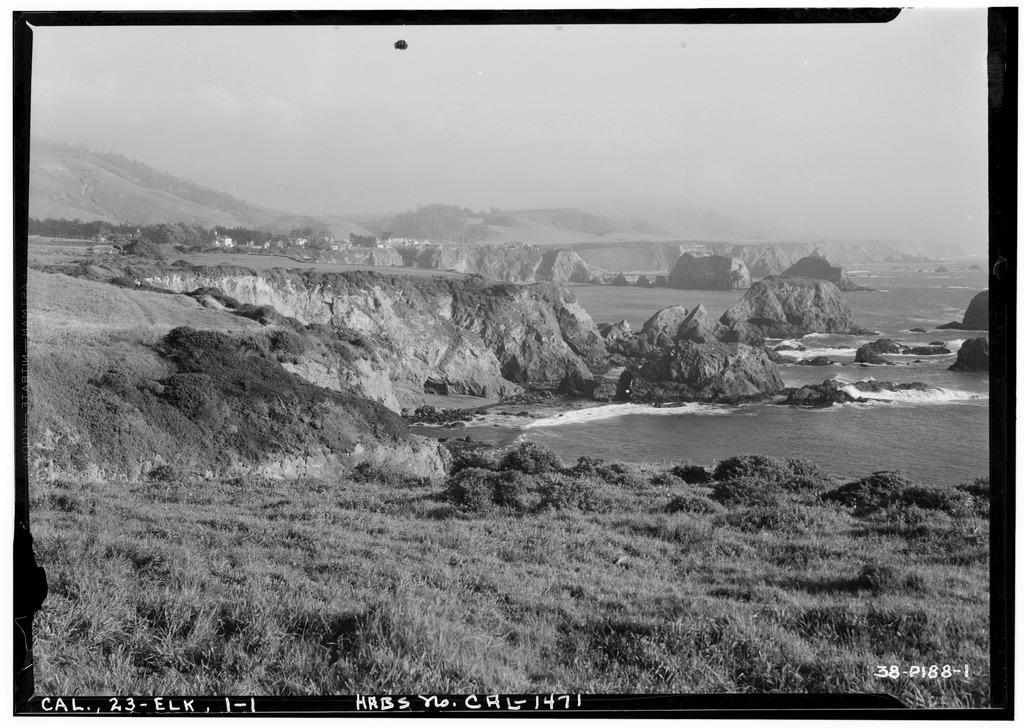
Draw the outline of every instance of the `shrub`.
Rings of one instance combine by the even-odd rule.
[[[711,480],[711,475],[706,468],[686,463],[673,467],[671,471],[673,475],[679,478],[688,484],[703,485]]]
[[[955,486],[955,490],[969,495],[973,499],[973,503],[975,514],[983,518],[988,518],[990,513],[990,482],[988,478],[979,478],[971,483],[966,483]]]
[[[692,514],[716,514],[724,511],[723,506],[703,495],[692,493],[684,493],[673,498],[666,506],[666,511],[670,513],[682,512]]]
[[[927,510],[941,510],[953,516],[967,516],[972,514],[974,510],[974,498],[969,494],[959,490],[933,487],[911,486],[904,489],[899,495],[899,503],[908,506],[915,506]]]
[[[147,477],[154,482],[167,483],[183,479],[182,475],[177,468],[169,464],[161,464],[154,467],[147,473]]]
[[[766,485],[762,480],[751,477],[741,477],[714,484],[711,495],[712,499],[726,505],[763,506],[775,506],[778,501],[774,489]]]
[[[449,451],[452,457],[448,469],[448,475],[454,475],[463,470],[470,468],[484,469],[493,471],[499,469],[499,464],[493,455],[489,451],[473,448],[457,448],[449,446]]]
[[[605,460],[586,456],[581,456],[578,460],[576,464],[569,469],[570,474],[577,476],[593,476],[597,474],[600,468],[605,467]]]
[[[596,508],[597,504],[596,491],[592,480],[585,478],[576,478],[563,475],[555,475],[546,477],[538,488],[540,499],[539,506],[542,508],[592,510]]]
[[[495,495],[494,472],[477,468],[466,468],[447,480],[446,487],[446,496],[448,500],[461,509],[472,512],[482,512],[492,509],[495,505]]]
[[[499,506],[516,510],[527,510],[538,502],[538,497],[530,491],[534,483],[532,478],[518,471],[507,471],[493,475],[493,500]]]
[[[303,354],[308,349],[308,342],[302,335],[294,331],[287,329],[279,329],[270,333],[270,347],[271,351],[278,355],[295,356]]]
[[[429,483],[429,479],[410,475],[389,465],[380,465],[367,462],[362,462],[355,466],[353,474],[356,483],[374,483],[389,486],[424,485]]]
[[[821,499],[838,503],[854,509],[857,515],[864,515],[894,505],[899,501],[901,492],[914,484],[900,471],[878,471],[867,477],[842,485],[821,495]]]
[[[208,375],[200,373],[180,373],[171,376],[163,382],[165,388],[164,393],[169,403],[181,410],[188,415],[193,416],[203,411],[216,400],[216,394],[211,379]]]
[[[561,463],[556,454],[544,446],[531,442],[524,442],[506,454],[501,463],[501,470],[514,470],[531,475],[535,475],[556,472],[561,469]]]
[[[809,524],[810,520],[806,514],[794,506],[770,505],[762,505],[727,514],[725,518],[726,523],[745,532],[778,531],[798,531]]]
[[[750,478],[770,482],[779,482],[792,474],[785,460],[778,458],[760,455],[742,455],[732,457],[720,462],[713,471],[713,479],[719,481],[734,480],[740,478]]]

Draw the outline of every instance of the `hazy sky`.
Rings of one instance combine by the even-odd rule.
[[[711,209],[737,222],[765,227],[771,235],[894,238],[983,245],[987,232],[987,169],[986,12],[980,9],[911,9],[887,25],[737,26],[643,25],[327,27],[40,27],[34,32],[33,135],[108,149],[250,201],[290,211],[319,214],[397,211],[434,201],[480,208],[576,207],[618,215],[684,215],[694,208]],[[409,44],[403,52],[392,47],[401,38]]]

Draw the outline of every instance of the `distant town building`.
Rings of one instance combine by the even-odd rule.
[[[234,247],[234,242],[230,236],[222,235],[215,231],[214,236],[214,243],[215,247],[219,247],[230,248]]]

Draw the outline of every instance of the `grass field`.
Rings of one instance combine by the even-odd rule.
[[[988,705],[988,567],[987,490],[980,485],[941,496],[888,475],[840,489],[817,468],[743,459],[720,466],[709,483],[689,485],[696,468],[555,463],[544,458],[471,459],[445,483],[407,480],[391,472],[368,472],[348,480],[151,480],[128,483],[54,479],[32,484],[33,527],[39,560],[47,568],[51,593],[36,621],[36,683],[40,694],[242,694],[479,693],[887,692],[916,707],[975,707]],[[879,665],[969,665],[970,677],[895,680],[874,677]]]

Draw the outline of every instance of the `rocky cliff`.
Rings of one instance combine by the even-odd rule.
[[[760,338],[782,338],[797,337],[812,333],[836,333],[865,334],[870,333],[855,325],[847,302],[838,287],[830,282],[804,278],[773,276],[754,284],[738,303],[727,310],[720,319],[720,323],[729,330],[722,336],[730,340],[755,342]]]
[[[695,256],[685,252],[675,264],[668,277],[668,283],[670,287],[685,289],[718,290],[736,290],[748,288],[751,283],[750,275],[741,259],[735,256]]]
[[[330,330],[321,337],[304,329],[262,324],[228,310],[205,308],[196,299],[30,271],[27,390],[29,406],[26,452],[32,472],[44,477],[75,473],[92,478],[166,481],[256,473],[277,477],[342,475],[360,464],[398,469],[409,476],[443,476],[444,455],[436,442],[412,436],[401,417],[342,383],[324,389],[293,373],[283,364],[301,357],[304,350],[327,345],[334,349]],[[331,358],[340,363],[357,356],[347,342]]]
[[[613,275],[592,266],[573,251],[564,248],[542,250],[534,246],[511,245],[505,246],[449,247],[438,246],[416,247],[411,246],[398,248],[396,253],[406,265],[425,269],[446,270],[479,275],[491,280],[505,282],[555,282],[598,283],[611,281]]]
[[[372,341],[379,360],[367,370],[385,374],[392,383],[394,399],[380,397],[388,405],[414,406],[420,403],[424,392],[501,397],[517,392],[517,384],[560,381],[570,369],[589,375],[586,359],[600,359],[607,353],[591,318],[568,291],[552,284],[525,286],[436,278],[391,276],[360,272],[337,274],[275,270],[258,273],[247,269],[219,267],[153,271],[146,279],[147,283],[181,293],[211,286],[243,304],[272,306],[276,311],[305,324],[322,324],[363,334]]]

